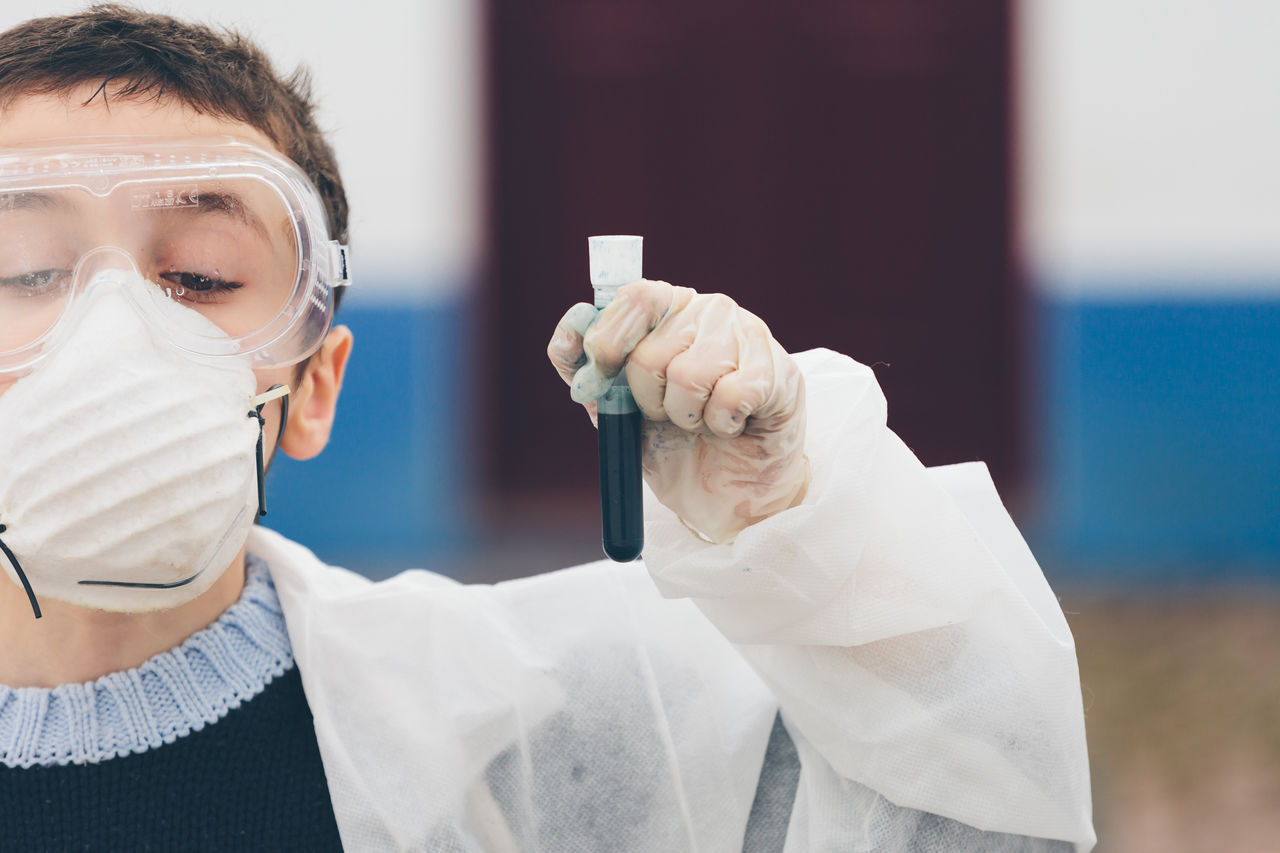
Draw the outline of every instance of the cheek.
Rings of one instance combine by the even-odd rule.
[[[282,384],[288,386],[292,392],[296,390],[295,373],[291,367],[254,371],[257,382],[257,393],[262,393],[274,386]]]

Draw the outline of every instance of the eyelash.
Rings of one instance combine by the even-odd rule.
[[[183,272],[163,273],[160,277],[176,287],[165,288],[169,296],[192,302],[208,303],[216,301],[218,297],[235,291],[243,287],[242,283],[223,280],[197,273]],[[57,269],[34,271],[0,279],[0,287],[14,289],[24,296],[32,297],[42,295],[54,289],[58,282],[69,274],[69,270]]]
[[[166,288],[169,295],[192,302],[215,302],[218,295],[232,292],[243,287],[241,283],[223,280],[195,273],[185,272],[162,273],[161,278],[176,286],[177,290]]]
[[[0,279],[0,287],[13,288],[23,291],[22,296],[35,296],[40,295],[52,289],[56,282],[67,275],[69,271],[61,269],[48,269],[34,271]]]

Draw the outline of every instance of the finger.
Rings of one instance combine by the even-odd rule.
[[[571,389],[572,398],[580,402],[596,398],[607,390],[635,346],[672,312],[677,312],[696,294],[688,288],[677,288],[665,282],[642,280],[620,287],[611,304],[600,312],[600,317],[584,337],[583,346],[588,363],[575,374]]]
[[[547,355],[559,374],[566,383],[572,384],[574,374],[586,361],[582,345],[584,335],[598,316],[598,312],[591,304],[579,303],[571,307],[560,320],[547,347]]]
[[[646,418],[655,421],[668,420],[664,404],[667,381],[667,367],[675,357],[685,352],[694,341],[695,324],[664,324],[641,340],[628,357],[626,371],[633,397]]]
[[[703,411],[716,382],[722,376],[737,369],[739,356],[738,342],[741,334],[740,322],[743,317],[754,319],[753,315],[740,309],[732,299],[721,294],[710,294],[700,298],[695,330],[680,333],[690,341],[687,349],[671,358],[665,369],[665,387],[661,403],[668,419],[683,429],[700,430],[703,426]]]
[[[716,384],[724,376],[738,370],[738,349],[736,337],[729,336],[708,342],[696,341],[690,348],[673,359],[667,367],[667,380],[663,406],[667,419],[684,430],[698,431],[704,428],[704,410]]]
[[[671,304],[674,288],[666,283],[641,280],[624,286],[618,290],[612,303],[600,312],[598,320],[584,338],[584,347],[589,359],[603,375],[616,376],[627,356],[645,335],[651,331],[665,315]]]
[[[775,373],[769,332],[762,322],[757,320],[753,323],[744,323],[743,333],[740,339],[737,369],[723,376],[717,381],[704,409],[703,419],[708,429],[718,436],[729,438],[739,435],[745,427],[748,418],[761,409],[770,398],[773,390]]]
[[[773,372],[773,380],[768,397],[761,406],[750,414],[757,422],[766,421],[785,421],[795,414],[803,403],[803,376],[794,358],[775,340],[770,338],[769,347]]]
[[[770,339],[768,345],[772,377],[767,383],[759,383],[758,388],[768,388],[764,401],[751,409],[759,393],[746,393],[741,399],[735,413],[744,420],[743,433],[762,438],[794,436],[796,423],[803,424],[803,419],[796,421],[803,409],[804,388],[803,377],[795,361],[775,340]],[[725,388],[726,394],[733,391],[734,381],[730,381]]]

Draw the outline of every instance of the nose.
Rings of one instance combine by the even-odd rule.
[[[84,255],[77,264],[73,274],[73,281],[89,286],[101,272],[108,270],[121,270],[140,274],[138,266],[132,255],[125,250],[116,246],[102,246],[92,250]]]

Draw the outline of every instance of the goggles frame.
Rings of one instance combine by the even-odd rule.
[[[103,199],[128,184],[166,183],[171,184],[252,179],[272,188],[288,214],[297,252],[297,273],[291,290],[277,312],[254,331],[237,337],[211,338],[158,329],[174,346],[200,359],[245,358],[258,369],[299,363],[317,350],[333,322],[333,289],[351,285],[349,248],[330,237],[323,201],[305,173],[289,159],[235,136],[181,137],[131,135],[42,140],[23,146],[0,146],[0,195],[50,190],[81,190]],[[74,313],[71,308],[83,283],[77,280],[57,319],[36,338],[11,351],[0,353],[0,375],[29,371],[43,358],[65,320]],[[106,245],[83,252],[81,258],[101,249],[115,249]]]

